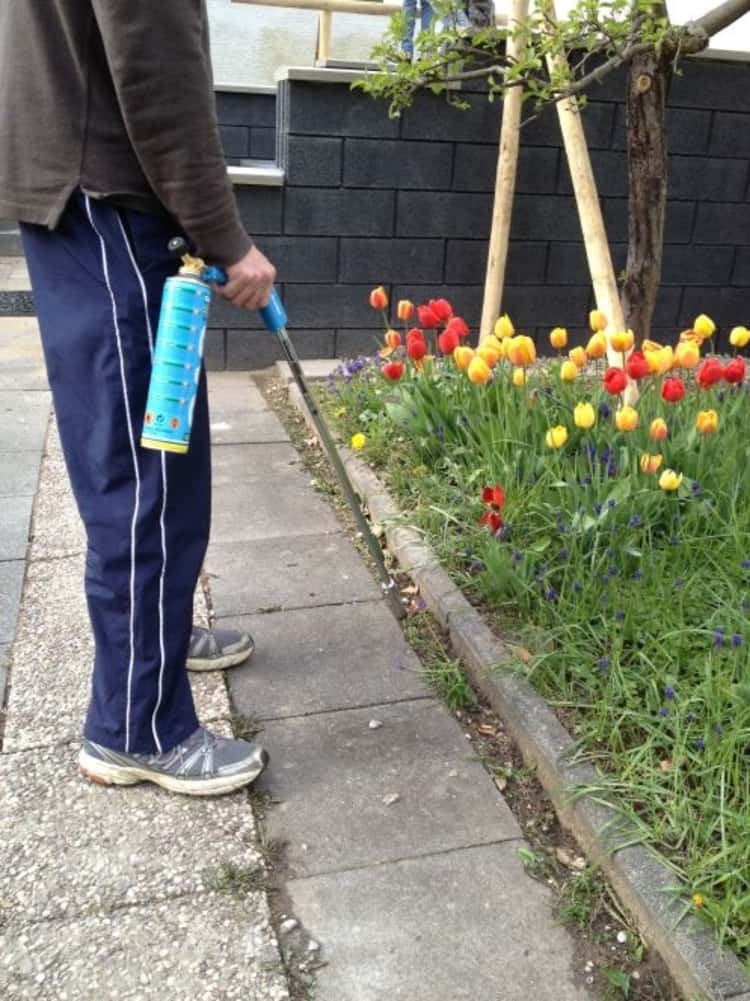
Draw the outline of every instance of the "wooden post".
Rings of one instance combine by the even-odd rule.
[[[332,24],[332,12],[329,10],[319,10],[318,29],[315,61],[317,65],[326,66],[330,58],[331,50]]]
[[[520,139],[520,127],[522,103],[522,87],[513,87],[506,91],[503,102],[502,120],[493,209],[480,332],[480,343],[493,332],[495,322],[499,316],[504,288]],[[528,14],[529,0],[512,0],[508,23],[511,28]],[[507,52],[510,57],[517,56],[518,42],[510,36],[507,41]]]
[[[602,213],[580,112],[575,99],[565,99],[556,103],[564,145],[572,181],[597,308],[604,312],[608,320],[607,334],[625,329],[624,317]],[[608,340],[608,360],[612,366],[622,366],[622,355],[612,350]],[[637,399],[636,383],[631,382],[626,391],[626,402],[631,403]],[[554,0],[547,0],[547,14],[553,22],[556,18]],[[551,71],[558,65],[561,58],[547,57]]]

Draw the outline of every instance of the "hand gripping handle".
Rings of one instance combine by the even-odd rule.
[[[259,310],[261,318],[266,328],[272,333],[276,333],[287,326],[287,315],[277,291],[273,289],[268,304]],[[225,270],[219,267],[207,266],[201,275],[206,282],[213,282],[219,285],[227,284],[227,274]]]

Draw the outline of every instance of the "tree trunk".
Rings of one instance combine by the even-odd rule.
[[[635,332],[637,344],[650,337],[652,319],[661,278],[667,185],[667,155],[666,100],[672,71],[669,55],[650,52],[636,57],[630,66],[626,100],[627,161],[629,188],[629,211],[628,252],[622,299],[626,326]]]

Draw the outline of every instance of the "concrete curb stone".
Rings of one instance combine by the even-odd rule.
[[[680,921],[684,908],[677,895],[680,884],[679,876],[638,842],[638,832],[616,809],[593,796],[571,796],[572,789],[596,785],[597,775],[591,765],[572,762],[577,746],[543,698],[523,679],[511,672],[512,652],[492,631],[456,586],[417,531],[406,526],[396,504],[373,470],[344,446],[340,451],[353,484],[373,517],[384,528],[389,548],[418,586],[430,610],[449,632],[451,643],[473,682],[503,719],[526,760],[536,767],[539,779],[553,801],[563,824],[573,832],[592,861],[599,865],[634,918],[645,939],[661,956],[680,990],[691,999],[698,997],[719,1001],[750,1001],[750,978],[734,954],[719,947],[711,931],[692,917]],[[314,432],[315,427],[296,384],[288,383],[289,399]],[[289,367],[279,366],[280,374],[289,381]]]

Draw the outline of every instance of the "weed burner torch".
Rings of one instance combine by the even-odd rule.
[[[202,363],[204,343],[211,298],[211,283],[224,284],[228,277],[222,268],[207,266],[199,259],[183,254],[183,263],[177,275],[167,279],[163,293],[141,442],[142,447],[179,453],[187,453]],[[305,380],[295,348],[286,330],[287,316],[278,293],[273,289],[269,303],[259,311],[266,329],[277,337],[298,388],[302,395],[363,539],[375,563],[384,593],[395,616],[400,620],[406,613],[394,581],[385,565],[382,549],[373,533],[327,425]],[[177,238],[170,242],[170,250],[179,254],[186,249],[184,240]]]

